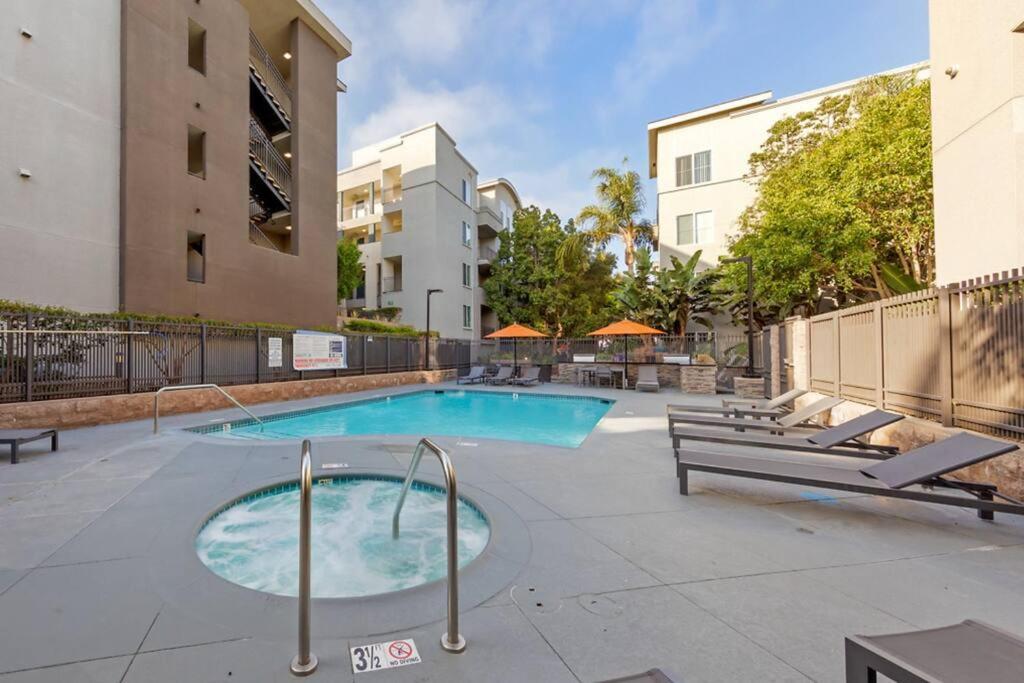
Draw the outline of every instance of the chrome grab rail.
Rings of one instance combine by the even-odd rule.
[[[459,632],[458,575],[457,504],[458,499],[455,469],[447,453],[427,438],[422,438],[418,443],[401,489],[393,517],[392,530],[393,538],[398,539],[400,514],[408,491],[425,450],[431,450],[439,459],[445,477],[447,505],[447,549],[448,629],[441,639],[441,645],[444,650],[454,653],[462,652],[466,646],[466,642]]]
[[[162,387],[156,391],[154,398],[153,433],[157,435],[159,427],[159,403],[160,395],[164,392],[212,388],[218,391],[259,424],[262,430],[264,426],[264,422],[229,394],[216,384],[197,384],[195,385],[181,385]]]
[[[292,660],[290,667],[291,673],[297,676],[306,676],[311,674],[317,669],[318,659],[310,650],[311,579],[310,581],[311,564],[312,474],[311,445],[309,440],[303,440],[302,447],[299,484],[300,494],[299,570],[299,596],[298,653]]]

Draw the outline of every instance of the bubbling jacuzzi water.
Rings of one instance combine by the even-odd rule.
[[[314,484],[313,495],[311,584],[313,597],[324,598],[356,597],[401,590],[443,578],[446,573],[446,511],[444,490],[416,482],[409,492],[401,516],[400,538],[392,539],[392,516],[402,482],[391,478],[354,476],[320,480]],[[196,550],[201,560],[215,573],[234,583],[260,591],[291,596],[298,594],[298,488],[294,483],[249,495],[217,513],[206,523],[196,538]],[[482,552],[491,533],[486,518],[477,508],[460,499],[458,506],[459,567],[463,567]]]

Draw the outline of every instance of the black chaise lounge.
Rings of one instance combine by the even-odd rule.
[[[473,366],[467,374],[461,377],[457,378],[457,384],[462,384],[467,383],[471,384],[485,381],[486,377],[485,372],[485,368],[482,366]]]
[[[793,389],[773,399],[722,399],[721,406],[711,405],[669,404],[666,407],[668,413],[680,412],[718,414],[723,416],[748,415],[755,415],[759,417],[778,417],[786,414],[791,408],[791,404],[798,398],[808,392],[801,389]]]
[[[0,430],[0,445],[9,445],[10,449],[10,461],[12,465],[18,463],[19,448],[21,445],[35,441],[50,438],[51,440],[51,451],[58,451],[58,432],[54,430],[37,431],[33,430]]]
[[[944,681],[975,681],[989,683],[1019,683],[1024,677],[1024,640],[1013,634],[976,620],[967,620],[955,625],[917,631],[876,636],[853,636],[845,639],[846,683],[874,683],[879,673],[898,683],[920,683]]]
[[[688,473],[696,471],[796,484],[806,486],[916,500],[976,509],[981,519],[992,519],[994,511],[1024,515],[1024,503],[998,493],[995,486],[943,478],[944,474],[1017,450],[1016,445],[967,433],[962,433],[861,468],[813,462],[799,462],[787,459],[682,450],[677,451],[677,472],[681,494],[688,495]],[[965,495],[941,493],[932,489],[958,490]],[[907,488],[919,484],[924,490]]]
[[[724,416],[682,412],[669,412],[668,417],[670,435],[679,423],[712,427],[723,427],[742,432],[748,429],[768,431],[781,434],[785,428],[804,427],[812,427],[811,419],[842,403],[843,399],[832,397],[825,397],[815,401],[800,409],[777,418],[760,419],[759,417]]]
[[[874,410],[835,426],[810,433],[806,430],[775,429],[783,434],[757,434],[717,429],[701,429],[680,425],[672,429],[673,448],[678,451],[681,441],[697,441],[837,455],[853,455],[859,457],[884,459],[899,453],[895,447],[867,443],[860,438],[878,429],[903,419],[902,415],[879,410]],[[801,432],[799,435],[786,435],[791,431]]]

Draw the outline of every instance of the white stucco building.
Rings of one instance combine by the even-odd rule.
[[[353,152],[353,165],[337,174],[339,239],[354,239],[359,243],[366,271],[364,284],[348,302],[349,308],[401,308],[400,322],[426,329],[427,289],[442,289],[430,299],[430,328],[449,338],[478,338],[497,327],[496,314],[487,306],[481,285],[490,272],[501,231],[511,228],[513,212],[521,206],[517,191],[506,178],[480,182],[475,167],[457,150],[455,141],[438,123],[431,123]]]

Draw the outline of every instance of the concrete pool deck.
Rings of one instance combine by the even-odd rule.
[[[527,532],[520,563],[501,590],[485,589],[463,599],[462,628],[469,647],[458,656],[440,650],[444,590],[432,592],[424,615],[408,612],[390,631],[373,624],[372,612],[402,609],[368,599],[358,608],[368,613],[366,626],[332,623],[346,614],[315,600],[313,649],[321,663],[311,681],[594,681],[661,666],[687,681],[843,681],[843,636],[933,627],[975,617],[1024,635],[1024,520],[1004,514],[984,523],[967,510],[691,473],[691,496],[679,496],[664,405],[684,398],[678,393],[642,394],[614,390],[547,385],[518,391],[584,394],[616,399],[610,411],[578,450],[455,436],[434,439],[451,453],[464,490],[479,492],[481,506],[508,508]],[[165,418],[158,437],[148,421],[65,431],[59,453],[48,453],[45,444],[26,447],[19,465],[0,464],[0,683],[103,682],[293,681],[287,666],[295,650],[294,600],[272,596],[245,603],[231,598],[241,589],[202,572],[175,569],[199,560],[185,551],[173,553],[211,510],[247,488],[298,475],[298,442],[231,441],[183,432],[181,428],[238,415],[223,411]],[[405,435],[315,439],[313,464],[347,463],[353,471],[404,472],[416,439]],[[348,647],[396,638],[414,638],[424,662],[401,669],[354,675]],[[256,406],[257,415],[382,394],[421,390],[415,387]],[[434,462],[423,461],[425,478],[440,474]]]

